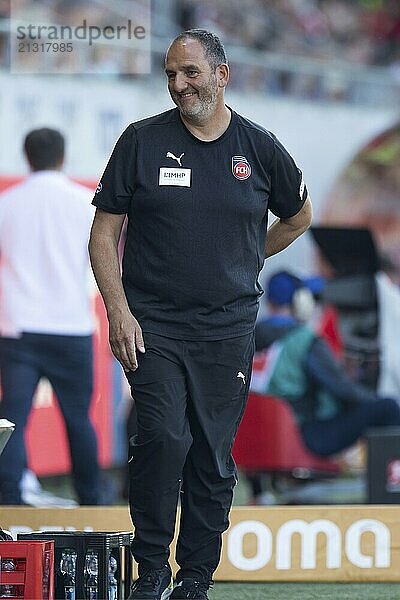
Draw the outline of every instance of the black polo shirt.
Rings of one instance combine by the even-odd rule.
[[[117,141],[92,203],[106,212],[128,215],[128,227],[123,259],[123,283],[130,308],[144,331],[181,339],[202,340],[222,339],[243,335],[253,331],[261,289],[258,276],[263,265],[268,210],[279,217],[291,217],[301,209],[307,194],[300,171],[289,154],[273,135],[258,125],[232,111],[231,123],[221,137],[211,142],[204,142],[192,135],[182,122],[177,108],[129,125]]]

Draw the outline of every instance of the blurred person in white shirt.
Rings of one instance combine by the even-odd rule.
[[[94,325],[91,313],[88,279],[88,258],[87,245],[93,214],[90,191],[69,180],[62,172],[65,142],[61,133],[53,129],[44,128],[30,131],[25,138],[24,150],[31,172],[29,177],[0,196],[0,368],[2,395],[0,414],[16,424],[15,432],[0,458],[0,503],[5,504],[22,504],[20,484],[26,460],[24,431],[32,405],[33,396],[41,378],[46,377],[53,387],[64,419],[70,447],[73,480],[79,504],[98,504],[99,488],[99,472],[96,434],[89,418],[89,408],[92,395],[93,375],[92,336]]]

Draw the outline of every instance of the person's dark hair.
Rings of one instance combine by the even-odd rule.
[[[26,136],[24,142],[24,150],[28,161],[33,171],[51,169],[59,167],[62,163],[64,158],[65,142],[63,135],[59,131],[48,128],[41,128],[29,132]]]
[[[183,32],[176,37],[172,43],[185,40],[189,38],[197,40],[203,47],[205,52],[205,55],[212,69],[214,69],[221,64],[228,64],[227,58],[224,47],[219,37],[211,32],[201,29],[190,29]]]

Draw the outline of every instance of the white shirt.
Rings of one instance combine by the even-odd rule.
[[[57,171],[39,171],[32,174],[24,181],[0,195],[0,335],[14,337],[23,332],[47,333],[65,335],[89,335],[93,330],[88,279],[89,265],[87,246],[95,208],[91,204],[91,195],[88,189],[71,181],[63,174]]]

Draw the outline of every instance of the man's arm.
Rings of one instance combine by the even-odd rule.
[[[265,247],[265,258],[272,256],[285,249],[295,240],[307,230],[311,224],[312,220],[312,204],[308,196],[299,212],[292,217],[288,218],[282,218],[276,219],[272,225],[268,228]]]
[[[89,252],[94,275],[106,307],[109,324],[109,339],[111,348],[114,355],[126,371],[137,369],[136,347],[139,351],[144,352],[144,346],[141,328],[129,309],[128,303],[122,283],[118,255],[118,243],[125,215],[109,213],[97,208],[92,226],[89,244]]]
[[[336,398],[349,403],[370,402],[377,400],[376,394],[367,388],[351,380],[330,349],[324,339],[317,337],[311,346],[306,358],[305,365],[307,374],[315,380],[323,388]]]

